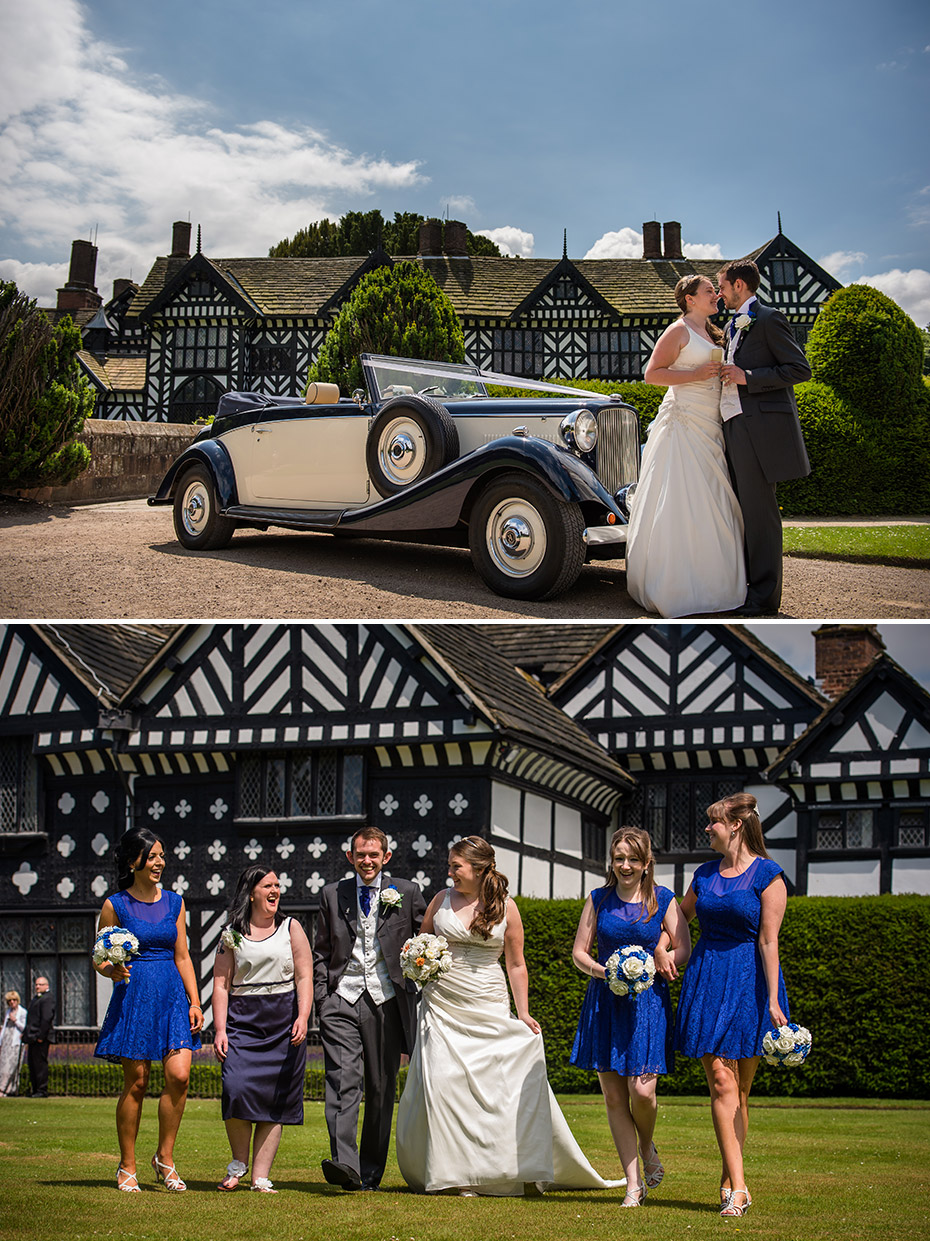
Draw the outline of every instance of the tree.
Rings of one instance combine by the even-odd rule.
[[[88,447],[74,440],[93,411],[94,392],[81,374],[76,358],[81,346],[81,333],[68,315],[53,327],[44,312],[12,283],[0,282],[0,486],[12,489],[28,488],[66,483],[75,478],[91,461]]]
[[[415,255],[418,251],[420,225],[426,218],[412,212],[396,213],[392,222],[385,221],[378,209],[368,212],[348,212],[337,222],[325,218],[298,231],[291,239],[286,238],[269,249],[269,257],[335,257],[367,254],[381,247],[390,255]],[[500,256],[500,249],[488,238],[476,235],[466,230],[466,246],[469,254]]]
[[[336,382],[345,393],[365,385],[358,355],[369,353],[451,362],[464,362],[464,336],[452,303],[430,274],[412,262],[400,262],[391,267],[382,267],[362,277],[340,311],[308,376],[309,381]]]

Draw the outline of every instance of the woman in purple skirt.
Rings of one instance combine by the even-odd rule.
[[[280,913],[280,885],[277,875],[253,864],[240,875],[227,926],[222,935],[214,969],[213,1013],[215,1030],[214,1051],[222,1066],[222,1112],[233,1156],[219,1190],[233,1191],[248,1170],[251,1146],[252,1163],[251,1189],[268,1193],[276,1193],[269,1176],[284,1125],[302,1125],[307,1026],[313,999],[311,952],[307,937],[299,922]]]

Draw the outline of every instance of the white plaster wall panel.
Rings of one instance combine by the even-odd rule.
[[[808,896],[852,896],[875,895],[879,894],[879,862],[876,860],[821,862],[810,863],[808,874]]]

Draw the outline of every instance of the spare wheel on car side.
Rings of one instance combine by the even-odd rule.
[[[383,405],[372,425],[366,446],[366,461],[369,475],[378,493],[385,497],[395,495],[409,485],[434,473],[459,455],[458,435],[452,418],[439,402],[429,397],[411,394],[392,398]]]

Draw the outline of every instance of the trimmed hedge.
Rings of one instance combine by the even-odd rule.
[[[812,1030],[814,1044],[808,1062],[799,1070],[777,1070],[761,1064],[753,1089],[755,1094],[807,1097],[844,1096],[930,1099],[930,963],[926,949],[930,939],[930,896],[883,896],[858,898],[791,897],[779,941],[792,1019]],[[589,1092],[598,1089],[596,1075],[568,1063],[587,979],[574,967],[570,954],[583,902],[517,899],[527,932],[525,952],[530,982],[530,1009],[544,1030],[550,1083],[556,1092]],[[700,1062],[677,1056],[676,1070],[660,1083],[660,1092],[678,1095],[706,1094],[706,1083]],[[680,983],[671,988],[676,1002]],[[696,921],[691,934],[698,936]]]

